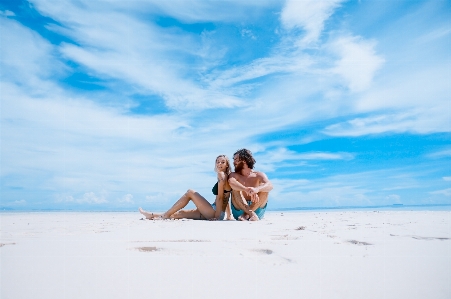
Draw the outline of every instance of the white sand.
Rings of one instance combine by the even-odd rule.
[[[267,213],[266,219],[260,222],[217,221],[160,221],[140,220],[140,213],[1,213],[1,262],[0,299],[31,298],[295,298],[451,298],[451,211],[337,211],[332,212],[313,212]]]

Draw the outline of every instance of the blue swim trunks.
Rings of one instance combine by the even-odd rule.
[[[244,211],[236,209],[232,202],[231,203],[231,210],[233,215],[236,220],[238,220],[238,217],[245,213],[244,212]],[[254,211],[257,215],[260,220],[264,218],[265,210],[266,212],[267,202],[264,207],[261,207],[257,209]],[[250,206],[252,202],[251,201],[247,201],[249,206]]]

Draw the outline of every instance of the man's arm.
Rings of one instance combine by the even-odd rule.
[[[229,181],[228,179],[229,184],[233,190],[238,191],[242,191],[246,192],[247,195],[250,196],[250,200],[253,202],[257,202],[259,201],[258,192],[252,192],[250,191],[254,188],[250,187],[247,187],[243,185],[235,178],[233,173],[229,175]]]
[[[252,195],[253,193],[257,194],[260,192],[269,192],[273,189],[273,185],[272,184],[267,177],[265,173],[261,172],[257,172],[257,177],[258,177],[260,181],[260,185],[256,187],[250,188],[252,189],[250,193]]]
[[[228,180],[229,184],[233,190],[238,191],[246,191],[246,187],[243,185],[235,178],[234,173],[231,173]]]

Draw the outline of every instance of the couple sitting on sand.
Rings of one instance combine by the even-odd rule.
[[[227,209],[229,221],[230,217],[229,199],[231,195],[231,210],[234,218],[243,221],[257,221],[263,218],[267,206],[268,194],[273,188],[271,183],[265,173],[252,170],[256,162],[252,155],[251,151],[244,149],[240,149],[233,155],[235,172],[231,172],[229,159],[225,155],[221,155],[216,158],[215,167],[218,181],[214,186],[212,190],[216,198],[215,203],[211,204],[202,196],[193,190],[189,190],[166,212],[162,214],[158,214],[145,211],[139,208],[140,213],[144,215],[147,219],[179,219],[183,218],[201,220],[224,220]],[[188,204],[190,200],[194,203],[197,208],[193,210],[180,210]]]

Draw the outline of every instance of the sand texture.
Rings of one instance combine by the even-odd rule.
[[[186,220],[170,221],[139,220],[143,217],[138,213],[1,213],[0,268],[0,299],[59,298],[289,298],[451,298],[451,211],[336,211],[331,212],[269,212],[264,220],[259,222],[220,221],[215,222]]]

